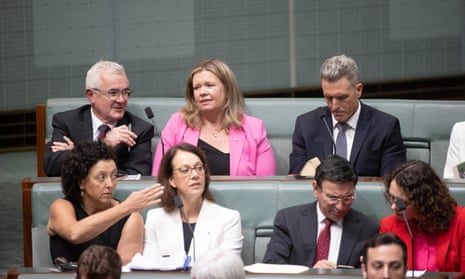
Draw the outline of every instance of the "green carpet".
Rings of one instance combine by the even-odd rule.
[[[36,177],[36,151],[21,152],[0,153],[0,248],[0,278],[5,277],[7,272],[11,267],[18,266],[23,266],[23,251],[22,228],[22,211],[21,188],[21,182],[24,177]]]

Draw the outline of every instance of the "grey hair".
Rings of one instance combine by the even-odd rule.
[[[338,56],[334,56],[325,60],[320,69],[320,78],[325,81],[334,82],[339,80],[345,76],[349,82],[354,86],[360,82],[358,67],[354,59],[345,55],[340,55]]]
[[[91,67],[88,71],[86,77],[86,89],[91,88],[99,88],[101,84],[101,82],[100,75],[102,71],[106,71],[109,73],[119,75],[127,75],[123,66],[115,62],[109,61],[105,61],[101,60],[92,65]]]
[[[239,255],[230,250],[219,249],[215,249],[209,251],[198,259],[193,266],[191,270],[191,279],[221,279],[225,278],[232,279],[245,279],[245,273],[243,261]]]

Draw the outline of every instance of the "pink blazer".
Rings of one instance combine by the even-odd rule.
[[[436,263],[438,270],[443,272],[447,271],[452,272],[465,272],[465,208],[460,206],[455,206],[456,214],[454,218],[451,222],[451,227],[447,232],[439,234],[437,237],[436,258]],[[390,216],[383,218],[380,225],[380,232],[390,232],[395,234],[405,242],[408,251],[408,266],[412,268],[412,252],[411,241],[405,224],[402,220],[398,220],[395,215],[390,215]]]
[[[231,128],[229,136],[230,140],[230,176],[272,176],[276,175],[276,164],[273,151],[267,137],[265,126],[261,120],[244,114],[243,118],[242,129]],[[180,113],[178,112],[172,115],[162,132],[162,136],[165,152],[178,143],[185,142],[197,146],[200,135],[200,130],[189,128],[182,118]],[[162,156],[162,152],[161,141],[159,141],[157,146],[152,169],[152,175],[157,176]]]

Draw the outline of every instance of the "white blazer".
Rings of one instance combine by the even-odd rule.
[[[191,242],[188,255],[192,257],[191,266],[193,262],[193,259],[197,259],[210,249],[217,248],[227,249],[237,253],[240,257],[242,246],[243,238],[242,234],[240,213],[238,211],[226,208],[204,199],[194,231],[195,251],[195,258],[193,254],[193,250],[194,241]],[[167,213],[163,208],[156,208],[148,211],[145,226],[144,257],[159,257],[163,255],[170,255],[180,253],[184,253],[184,242],[182,221],[179,209],[175,209],[172,213]]]
[[[455,123],[453,127],[451,132],[448,150],[445,164],[444,169],[444,178],[454,178],[453,167],[454,166],[464,161],[465,161],[465,121]]]

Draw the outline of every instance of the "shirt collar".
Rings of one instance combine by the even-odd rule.
[[[116,125],[116,121],[115,123],[104,123],[96,116],[92,107],[91,106],[91,110],[92,126],[94,130],[96,130],[103,124],[109,125],[112,130]]]
[[[323,224],[324,221],[327,217],[321,212],[319,203],[317,200],[316,204],[317,214],[317,220],[318,224]],[[337,222],[333,222],[333,224],[337,224],[337,225],[342,227],[343,218]]]
[[[358,107],[354,114],[349,119],[346,123],[350,128],[355,130],[357,126],[358,121],[360,114],[361,108],[361,104],[359,100],[358,103]],[[334,117],[332,113],[331,114],[333,126],[333,129],[337,128],[336,127],[337,121]]]

